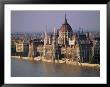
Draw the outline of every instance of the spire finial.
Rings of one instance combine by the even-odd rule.
[[[55,32],[55,26],[54,28],[54,34]]]
[[[47,24],[46,26],[45,33],[45,38],[47,35]]]
[[[65,14],[65,24],[67,24],[66,13]]]
[[[65,20],[66,18],[66,11],[65,13]]]

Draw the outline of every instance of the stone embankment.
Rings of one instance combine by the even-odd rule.
[[[36,57],[34,59],[31,57],[25,57],[15,56],[11,56],[12,58],[16,58],[21,59],[19,58],[23,59],[28,60],[40,61],[47,62],[51,62],[63,64],[63,63],[72,65],[76,65],[84,67],[88,67],[95,68],[100,68],[100,65],[99,64],[95,64],[83,63],[75,62],[67,60],[53,60],[55,61],[44,59],[46,58]]]

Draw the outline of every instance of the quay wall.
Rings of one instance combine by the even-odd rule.
[[[20,59],[20,58],[25,60],[29,60],[40,61],[44,62],[55,63],[66,64],[70,64],[71,65],[85,67],[96,68],[100,69],[100,64],[96,64],[84,63],[75,62],[66,60],[67,61],[61,60],[53,60],[55,61],[51,60],[48,60],[44,58],[39,57],[35,57],[33,60],[33,58],[25,57],[15,56],[11,56],[11,58],[15,58]]]

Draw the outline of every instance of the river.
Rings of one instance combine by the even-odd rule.
[[[83,67],[75,66],[67,64],[65,64],[51,63],[40,61],[33,62],[26,60],[22,60],[14,58],[11,58],[11,76],[14,77],[100,77],[100,70],[98,70],[91,68]]]

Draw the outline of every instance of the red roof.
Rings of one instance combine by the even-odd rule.
[[[63,24],[60,29],[59,31],[64,32],[73,32],[71,26],[68,24]]]

